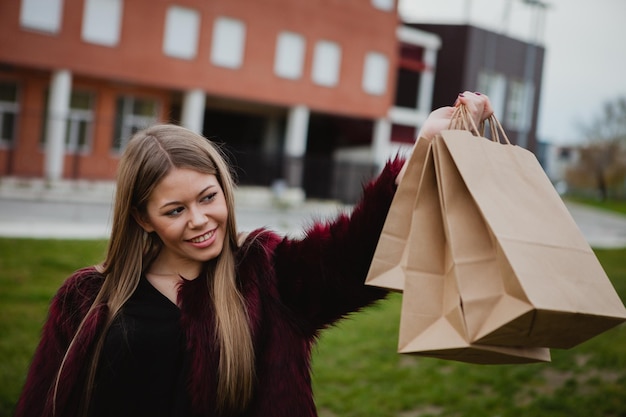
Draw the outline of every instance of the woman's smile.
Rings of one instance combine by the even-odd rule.
[[[201,247],[203,248],[209,246],[214,242],[216,234],[215,233],[215,229],[213,229],[201,235],[187,240],[189,242],[193,244],[197,247]]]

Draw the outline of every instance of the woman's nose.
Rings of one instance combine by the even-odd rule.
[[[190,214],[189,221],[189,227],[194,228],[198,228],[196,227],[203,226],[208,221],[206,213],[198,207],[191,207],[188,209]]]

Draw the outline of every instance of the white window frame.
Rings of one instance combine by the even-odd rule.
[[[509,94],[507,103],[506,118],[506,124],[507,128],[516,130],[520,132],[526,132],[530,129],[534,91],[534,86],[532,81],[515,80],[511,80],[509,87]]]
[[[214,22],[210,59],[212,63],[217,66],[233,69],[239,69],[243,64],[244,60],[246,37],[246,26],[244,22],[240,20],[227,17],[217,17]]]
[[[324,40],[317,42],[314,49],[313,64],[311,77],[314,83],[326,87],[333,87],[337,86],[340,80],[341,62],[341,57],[342,53],[340,45],[335,42]]]
[[[148,127],[156,123],[158,119],[159,109],[159,101],[154,98],[143,97],[130,95],[124,95],[120,97],[122,101],[122,109],[118,108],[116,102],[116,123],[120,123],[119,133],[115,128],[115,135],[117,135],[113,142],[112,147],[113,152],[120,153],[124,151],[132,135],[137,131]],[[133,114],[133,107],[136,100],[148,100],[154,102],[154,113],[152,116],[140,115]]]
[[[118,45],[120,38],[123,7],[123,0],[85,0],[83,16],[81,37],[86,42],[99,45],[113,47]]]
[[[372,95],[384,95],[387,91],[389,67],[389,59],[384,54],[377,52],[369,52],[365,55],[362,82],[362,87],[365,92]]]
[[[395,0],[371,0],[372,6],[377,9],[385,11],[394,11],[395,9]]]
[[[51,34],[59,34],[62,24],[63,4],[63,0],[21,0],[20,19],[20,26],[24,28]]]
[[[301,78],[303,73],[306,50],[306,42],[304,36],[293,32],[283,31],[277,36],[274,66],[274,73],[281,78],[292,79],[297,79]]]
[[[89,94],[89,109],[72,108],[70,98],[70,106],[68,111],[66,133],[66,138],[65,142],[66,152],[70,154],[75,153],[87,153],[90,151],[92,143],[94,112],[94,94],[92,93],[80,91],[73,91],[72,94],[81,93]],[[80,142],[80,127],[83,122],[86,125],[84,142],[81,146]]]
[[[15,101],[0,101],[0,146],[5,147],[11,147],[15,143],[15,139],[20,108],[20,89],[18,84],[13,82],[3,82],[3,84],[14,84],[16,88],[16,94]],[[8,138],[2,136],[4,129],[5,114],[12,114],[13,116],[12,137]]]
[[[168,56],[182,59],[191,60],[195,58],[197,54],[198,43],[200,27],[200,13],[194,9],[175,5],[168,8],[166,16],[163,43],[163,53]]]
[[[477,84],[477,90],[485,94],[489,97],[495,115],[500,119],[504,116],[507,88],[507,79],[504,74],[486,70],[482,70],[478,75]]]

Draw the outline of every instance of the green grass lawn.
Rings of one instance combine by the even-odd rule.
[[[12,416],[12,411],[25,377],[25,373],[37,343],[40,330],[46,315],[49,301],[66,277],[77,268],[99,262],[103,256],[106,248],[106,241],[79,241],[16,239],[0,238],[0,416]]]
[[[545,364],[494,366],[473,365],[397,354],[396,349],[401,296],[394,294],[390,299],[343,322],[337,327],[325,332],[315,350],[313,368],[314,390],[321,417],[350,417],[387,416],[410,417],[441,416],[511,416],[554,417],[626,416],[626,326],[622,325],[570,350],[553,350],[551,363]],[[105,249],[105,241],[75,241],[0,239],[0,416],[10,416],[18,395],[46,313],[49,300],[64,279],[75,269],[101,260]],[[626,299],[626,250],[597,251],[598,256],[622,299]]]
[[[604,210],[622,214],[626,215],[626,200],[622,200],[610,199],[605,201],[601,201],[597,199],[587,198],[572,196],[568,196],[564,199],[575,202],[599,208]]]

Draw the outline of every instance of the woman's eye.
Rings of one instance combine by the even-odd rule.
[[[178,207],[165,213],[168,216],[175,216],[181,213],[184,209],[183,207]]]
[[[205,196],[200,200],[205,202],[209,201],[212,201],[215,197],[217,194],[217,192],[213,192]]]

